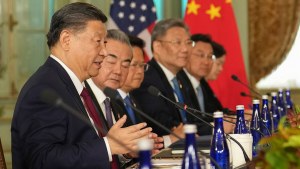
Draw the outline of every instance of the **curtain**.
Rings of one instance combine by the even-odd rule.
[[[300,0],[248,0],[249,14],[249,52],[250,74],[250,80],[251,86],[255,86],[256,83],[262,78],[270,73],[275,68],[284,60],[292,45],[295,39],[296,34],[299,26],[300,16]]]

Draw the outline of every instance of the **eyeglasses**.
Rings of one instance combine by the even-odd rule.
[[[134,68],[139,68],[145,70],[143,71],[147,71],[149,67],[149,65],[145,63],[140,63],[134,62],[136,63],[131,63],[130,66],[132,66]]]
[[[166,43],[169,43],[175,46],[175,47],[179,47],[183,45],[183,44],[187,46],[188,47],[194,47],[195,46],[195,42],[189,39],[189,40],[182,41],[176,40],[171,41],[157,40],[158,41]]]
[[[192,55],[196,55],[195,56],[200,58],[201,59],[207,59],[209,61],[214,61],[216,58],[217,57],[213,54],[206,54],[203,52],[198,52],[196,53],[192,53]]]

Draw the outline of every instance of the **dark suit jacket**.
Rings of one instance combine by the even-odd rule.
[[[131,120],[126,108],[124,104],[124,103],[119,100],[111,100],[111,102],[112,108],[114,112],[118,112],[120,115],[121,118],[124,115],[128,116],[127,117],[127,119],[124,126],[126,127],[129,126],[134,125],[133,121]],[[144,121],[142,117],[141,117],[139,113],[137,113],[134,109],[133,111],[135,115],[136,123],[136,124],[140,123]],[[141,110],[140,106],[137,103],[133,96],[130,95],[131,101],[133,102],[133,106],[140,110]]]
[[[164,95],[174,101],[175,101],[175,97],[172,88],[165,75],[161,68],[153,57],[148,63],[150,65],[149,69],[145,73],[145,77],[141,85],[141,87],[133,91],[132,94],[138,102],[144,112],[165,126],[170,129],[182,122],[179,112],[175,106],[161,98],[150,94],[147,92],[148,87],[152,85],[159,89],[162,93]],[[153,132],[158,134],[160,136],[169,134],[169,133],[147,120],[146,120],[149,126],[153,127]]]
[[[224,110],[223,109],[223,107],[218,99],[215,95],[213,91],[205,79],[204,78],[200,81],[202,88],[203,92],[205,101],[205,108],[206,112],[212,113],[219,110],[220,111]]]
[[[108,155],[104,140],[97,135],[93,127],[85,123],[61,107],[50,105],[42,101],[40,97],[41,93],[49,88],[53,90],[59,94],[63,101],[85,117],[88,118],[84,106],[78,93],[69,76],[60,64],[51,58],[48,58],[44,65],[39,68],[30,78],[23,87],[18,98],[15,109],[13,118],[11,131],[12,135],[12,157],[14,169],[69,169],[74,169],[109,168],[109,162]]]
[[[183,93],[185,98],[185,102],[188,106],[193,108],[197,110],[200,110],[200,106],[198,101],[197,94],[196,94],[191,82],[184,70],[182,70],[177,73],[177,79],[179,80],[183,87],[182,87],[184,92]],[[211,135],[212,133],[212,128],[198,119],[190,116],[189,121],[189,122],[194,123],[197,125],[198,134],[201,135]],[[207,122],[211,122],[213,118],[206,116],[202,114],[198,114],[196,113],[197,116]],[[205,94],[204,97],[204,102],[205,110],[206,110],[209,100],[206,99]]]

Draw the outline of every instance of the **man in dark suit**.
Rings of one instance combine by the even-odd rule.
[[[125,104],[121,102],[119,101],[114,102],[114,103],[113,107],[117,109],[118,107],[119,109],[118,111],[122,112],[128,116],[127,120],[125,124],[127,123],[127,125],[131,125],[144,121],[143,117],[134,110],[128,105],[125,105],[129,104],[139,109],[141,109],[141,108],[138,104],[137,100],[131,95],[131,91],[137,88],[139,88],[144,78],[144,72],[148,70],[149,65],[145,63],[144,58],[144,53],[143,49],[145,45],[144,41],[138,37],[134,36],[128,35],[131,46],[132,47],[133,55],[126,79],[124,83],[118,90],[119,93],[122,99],[124,100]]]
[[[180,91],[177,79],[175,78],[178,71],[184,67],[187,62],[188,55],[192,47],[193,43],[190,39],[189,29],[182,20],[176,19],[167,19],[161,21],[156,24],[152,32],[151,42],[151,46],[153,54],[153,58],[148,63],[150,67],[145,73],[145,77],[140,87],[132,92],[133,96],[138,100],[141,107],[146,113],[168,128],[174,130],[177,134],[183,138],[184,134],[182,126],[182,122],[186,122],[186,112],[181,112],[172,104],[162,99],[148,93],[147,88],[152,85],[159,89],[162,93],[164,95],[174,101],[181,101],[183,100],[181,91]],[[147,123],[152,127],[154,132],[161,136],[167,135],[168,133],[150,122]],[[164,137],[164,140],[168,139],[170,144],[178,139],[172,136],[170,137]],[[175,93],[175,88],[177,89]]]
[[[149,135],[150,128],[142,129],[146,124],[140,124],[132,127],[122,128],[126,120],[126,115],[122,118],[109,130],[107,136],[103,135],[103,130],[96,128],[102,126],[102,122],[95,115],[95,108],[90,104],[88,96],[83,94],[85,90],[83,85],[83,81],[98,74],[103,59],[106,55],[105,44],[106,28],[104,23],[107,19],[105,15],[98,9],[90,4],[82,3],[73,3],[65,6],[56,12],[53,16],[51,22],[50,29],[47,35],[51,55],[43,65],[31,76],[22,89],[17,101],[12,122],[11,132],[12,134],[12,161],[14,169],[66,169],[117,168],[112,159],[112,155],[117,154],[122,154],[130,152],[132,147],[136,147],[136,142],[139,137]],[[77,114],[88,120],[89,124],[84,122],[61,107],[50,105],[41,99],[41,94],[50,89],[58,94],[65,103],[75,109]]]
[[[86,81],[86,85],[89,89],[95,104],[98,108],[100,110],[102,119],[107,123],[107,127],[108,129],[118,120],[125,115],[127,116],[126,124],[125,122],[124,126],[131,126],[142,122],[144,121],[140,121],[135,123],[129,123],[131,117],[118,105],[114,99],[111,99],[106,96],[103,91],[105,87],[109,87],[113,89],[117,89],[121,87],[124,83],[127,77],[132,58],[133,57],[132,50],[129,40],[126,34],[119,30],[108,30],[107,37],[107,43],[106,47],[107,53],[107,57],[105,58],[99,71],[99,75],[91,78]],[[126,157],[135,157],[137,154],[131,153],[126,155]],[[152,134],[148,136],[153,139],[157,139],[155,134]],[[123,156],[119,156],[123,162],[129,161],[123,158]]]
[[[219,110],[223,110],[223,107],[221,103],[217,97],[215,95],[213,91],[207,82],[207,81],[212,80],[216,80],[219,75],[222,71],[223,70],[223,66],[225,62],[226,55],[226,51],[222,45],[214,41],[212,43],[214,54],[216,58],[213,63],[211,70],[205,77],[201,79],[201,84],[203,88],[204,95],[206,96],[206,100],[211,104],[207,106],[207,111],[209,112],[213,112]]]
[[[199,81],[210,72],[214,58],[213,51],[211,43],[212,41],[210,36],[201,34],[196,34],[191,36],[191,39],[195,42],[195,46],[193,48],[189,58],[187,64],[184,69],[180,71],[177,75],[178,78],[182,84],[186,94],[189,99],[187,102],[191,105],[188,105],[200,111],[206,112],[210,103],[206,98],[204,94],[203,89]],[[199,121],[198,130],[199,135],[208,135],[212,134],[211,131],[211,127]],[[199,117],[208,122],[212,122],[212,118],[199,114]],[[209,112],[212,113],[214,112]]]

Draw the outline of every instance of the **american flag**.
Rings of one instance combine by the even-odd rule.
[[[134,35],[139,37],[143,39],[146,43],[145,49],[144,49],[148,57],[145,59],[150,59],[149,57],[152,57],[151,50],[150,45],[151,47],[151,31],[154,26],[157,19],[156,14],[156,10],[154,4],[152,0],[113,0],[111,5],[110,12],[110,18],[108,22],[108,29],[119,29],[128,34]]]

